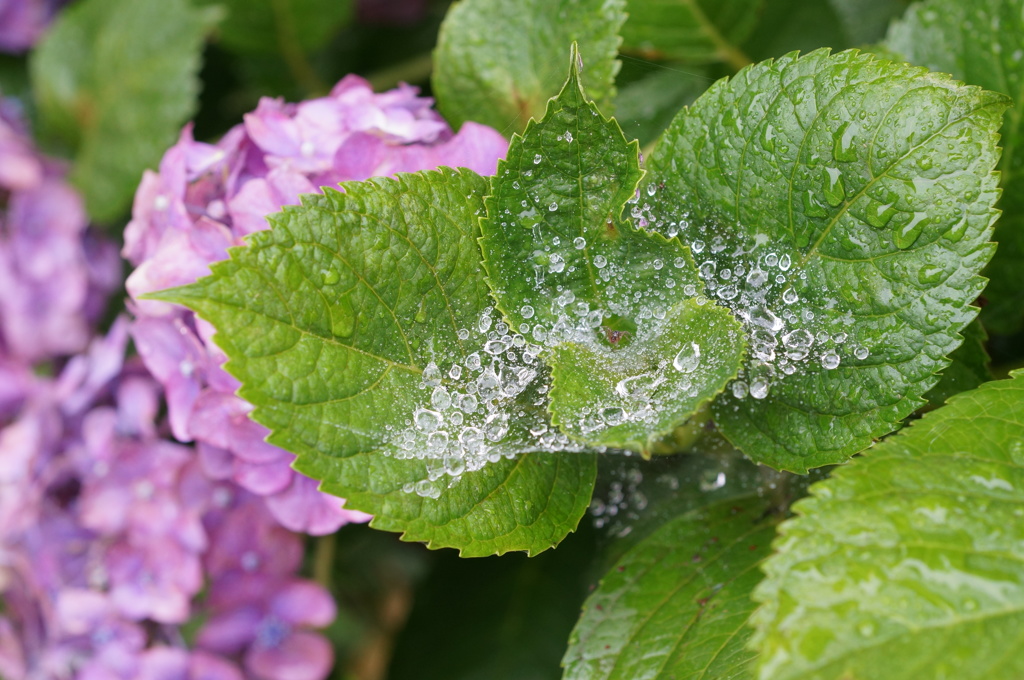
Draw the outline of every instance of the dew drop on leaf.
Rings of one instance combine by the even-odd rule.
[[[840,364],[840,358],[835,352],[829,352],[822,357],[821,362],[823,367],[829,370],[837,368]]]
[[[347,295],[340,298],[335,306],[331,308],[331,330],[334,335],[338,337],[345,338],[349,337],[354,333],[356,318],[352,303],[349,296]]]
[[[696,343],[690,342],[682,347],[675,356],[672,363],[673,368],[677,371],[683,373],[692,373],[699,366],[700,360],[700,347]]]
[[[443,421],[442,416],[437,412],[427,409],[420,408],[414,413],[414,422],[417,428],[425,432],[429,433],[433,432],[439,428]]]

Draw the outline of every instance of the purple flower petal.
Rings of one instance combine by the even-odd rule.
[[[252,676],[261,680],[278,680],[285,678],[292,680],[322,680],[327,677],[333,664],[333,650],[330,644],[324,637],[310,632],[300,631],[287,636],[280,644],[273,646],[254,645],[245,655],[245,668]]]

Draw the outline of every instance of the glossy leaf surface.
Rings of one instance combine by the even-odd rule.
[[[675,120],[649,163],[654,193],[646,214],[654,227],[690,242],[709,291],[745,320],[751,347],[743,381],[715,403],[715,418],[725,434],[749,456],[774,467],[795,471],[842,461],[892,429],[918,406],[961,339],[959,332],[978,311],[970,306],[985,285],[978,273],[992,255],[991,225],[995,218],[997,133],[1007,98],[908,65],[883,61],[852,51],[834,55],[821,51],[804,56],[790,55],[745,69],[732,79],[720,81]]]
[[[832,478],[811,486],[811,497],[793,506],[799,517],[781,525],[775,555],[765,563],[766,578],[754,595],[763,605],[752,618],[758,629],[755,645],[761,654],[758,677],[764,680],[872,678],[876,680],[947,677],[968,680],[1024,676],[1024,658],[1018,652],[1024,642],[1024,521],[1024,377],[995,382],[958,396],[834,473]]]
[[[631,549],[604,577],[598,589],[588,598],[563,662],[566,680],[679,680],[749,678],[754,654],[744,647],[752,632],[745,624],[755,606],[749,594],[762,577],[756,565],[768,555],[778,519],[766,513],[769,506],[763,498],[747,497],[720,502],[677,517]]]

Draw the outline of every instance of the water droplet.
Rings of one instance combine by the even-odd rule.
[[[869,225],[875,228],[882,228],[886,226],[897,212],[894,202],[884,204],[871,199],[865,212],[865,217]]]
[[[346,295],[338,299],[337,303],[330,309],[331,317],[331,331],[335,336],[345,338],[349,337],[354,333],[356,322],[356,317],[350,296]]]
[[[435,499],[439,498],[441,492],[440,488],[429,480],[421,480],[415,483],[414,489],[416,494],[422,497]]]
[[[454,380],[456,380],[460,378],[463,370],[461,366],[457,364],[453,364],[449,372],[449,377]]]
[[[791,266],[792,262],[791,257],[787,254],[783,254],[779,260],[779,269],[785,272],[789,270]]]
[[[422,375],[422,381],[424,385],[432,387],[440,384],[441,376],[440,368],[431,360],[424,369]]]
[[[726,484],[727,478],[725,473],[721,471],[707,470],[702,473],[699,485],[700,490],[704,492],[710,492],[722,488]]]
[[[747,383],[741,380],[737,380],[732,383],[731,388],[734,397],[738,399],[743,399],[748,395],[749,391]]]
[[[565,141],[570,142],[574,141],[573,140],[573,136],[570,131],[566,131],[564,135],[564,137]]]
[[[414,416],[414,422],[417,428],[425,432],[429,433],[433,432],[439,428],[443,421],[441,414],[431,410],[421,408],[416,410]]]
[[[926,212],[915,212],[911,214],[901,213],[901,217],[905,215],[909,217],[907,223],[901,226],[897,226],[894,233],[894,242],[899,248],[904,249],[910,248],[920,235],[930,221]]]
[[[918,272],[918,282],[924,285],[932,285],[941,281],[944,273],[944,271],[941,267],[930,265],[924,265]]]
[[[605,423],[610,426],[618,425],[626,421],[626,412],[621,407],[609,407],[611,408],[606,408],[601,411],[601,416]]]
[[[535,165],[541,163],[542,159],[542,157],[540,154],[536,154],[533,159],[533,162]]]
[[[746,281],[749,287],[753,289],[758,289],[766,283],[768,279],[768,274],[758,267],[756,266],[747,274]]]
[[[321,272],[323,279],[323,285],[333,285],[338,283],[340,279],[340,275],[337,271],[332,269],[328,269]]]
[[[857,153],[853,141],[854,136],[857,131],[857,127],[850,121],[845,121],[833,135],[833,155],[836,160],[840,162],[849,162],[857,160]]]
[[[558,210],[558,206],[557,202],[552,202],[548,207],[549,211],[553,212]]]
[[[450,395],[445,387],[438,385],[433,391],[431,397],[431,404],[439,411],[443,411],[450,407],[451,403]]]
[[[869,355],[869,350],[865,347],[859,346],[854,349],[854,355],[858,360],[862,360],[866,359]]]
[[[770,253],[765,256],[765,265],[768,267],[775,267],[779,261],[779,256],[775,253]]]
[[[704,241],[700,240],[694,240],[691,245],[691,249],[693,253],[700,253],[705,249],[705,245]]]
[[[684,345],[674,357],[672,364],[676,371],[684,373],[691,373],[699,366],[700,360],[700,348],[698,344],[692,342]]]
[[[533,317],[535,312],[534,308],[529,305],[524,305],[520,310],[521,317],[525,319],[529,319]]]
[[[443,453],[448,446],[449,436],[445,430],[432,432],[427,439],[427,448],[430,453],[437,455]]]
[[[809,189],[804,191],[802,199],[804,210],[804,214],[810,217],[821,218],[827,217],[829,213],[825,206],[817,198],[813,190]]]
[[[870,622],[863,622],[858,625],[858,631],[862,636],[867,637],[871,637],[875,634],[875,629],[874,625]]]
[[[1011,460],[1017,465],[1024,466],[1024,440],[1017,439],[1009,446],[1009,452]]]
[[[829,370],[837,368],[840,364],[840,358],[835,352],[830,352],[821,357],[821,363],[823,367]]]
[[[838,168],[825,167],[824,170],[825,177],[824,178],[825,183],[824,192],[825,198],[829,205],[833,207],[837,207],[844,201],[846,193],[842,178],[842,173]]]
[[[474,370],[478,370],[481,366],[481,359],[478,353],[474,352],[467,357],[464,363],[467,369]]]
[[[576,237],[573,241],[573,245],[577,250],[581,250],[585,248],[587,243],[585,238],[581,237]]]
[[[459,409],[465,413],[470,414],[475,412],[479,403],[477,397],[472,394],[462,395],[459,405]]]
[[[749,390],[752,397],[759,400],[764,399],[769,395],[769,385],[764,379],[755,379],[750,383]]]
[[[787,288],[784,292],[782,297],[784,302],[787,304],[791,304],[796,303],[799,299],[798,294],[791,288]]]
[[[784,327],[784,322],[768,308],[762,305],[755,305],[749,309],[748,313],[750,322],[767,330],[773,333],[780,331]]]

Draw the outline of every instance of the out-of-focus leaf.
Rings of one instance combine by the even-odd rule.
[[[435,55],[433,86],[442,113],[456,128],[468,119],[489,125],[506,134],[524,130],[528,120],[542,117],[547,99],[564,83],[564,56],[571,43],[578,42],[581,56],[586,60],[583,81],[589,95],[599,103],[609,103],[614,95],[614,80],[619,67],[616,57],[620,41],[619,30],[625,19],[625,0],[463,0],[452,6],[442,26]]]
[[[31,58],[31,77],[43,131],[72,150],[74,158],[70,179],[83,192],[90,215],[100,221],[112,221],[124,213],[144,168],[155,165],[195,109],[199,89],[198,72],[204,37],[220,13],[213,8],[195,9],[185,0],[81,0],[63,11]]]
[[[240,52],[267,53],[281,53],[287,57],[292,50],[310,51],[319,47],[342,25],[351,18],[354,0],[200,0],[198,4],[209,6],[222,6],[227,13],[218,30],[219,41],[228,49]]]

